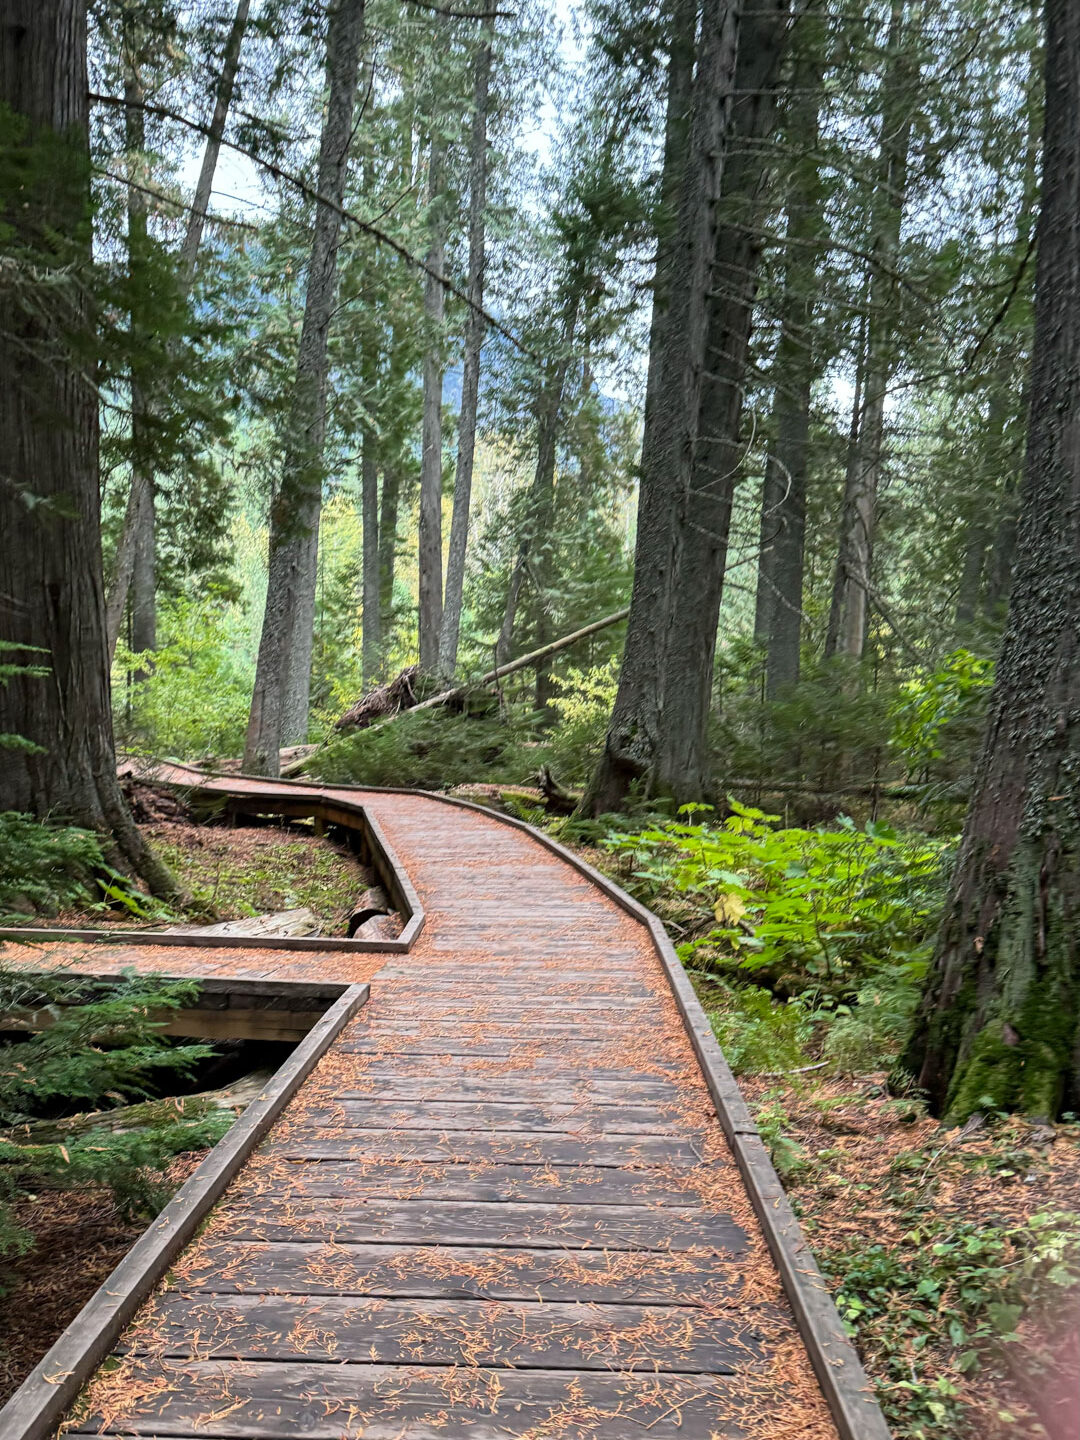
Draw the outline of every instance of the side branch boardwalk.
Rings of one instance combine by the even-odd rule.
[[[297,978],[371,982],[370,1002],[346,1024],[87,1387],[65,1423],[66,1433],[160,1440],[505,1440],[704,1439],[737,1435],[772,1440],[881,1440],[887,1433],[853,1354],[833,1337],[825,1358],[849,1393],[846,1408],[826,1399],[811,1366],[805,1314],[797,1325],[717,1113],[666,967],[647,929],[561,856],[494,816],[421,795],[348,791],[372,813],[420,895],[426,926],[407,955],[296,954]],[[125,944],[126,963],[168,971],[162,951]],[[206,783],[257,796],[260,782],[228,779]],[[289,978],[289,952],[266,956],[275,977]],[[32,963],[56,963],[67,947],[52,941]],[[237,973],[258,970],[257,952],[236,953]],[[209,951],[215,976],[229,967],[231,951]],[[87,969],[85,946],[69,962]]]

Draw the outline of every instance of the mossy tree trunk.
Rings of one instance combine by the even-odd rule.
[[[988,728],[937,950],[917,1024],[904,1060],[939,1113],[958,1121],[978,1109],[999,1108],[1047,1118],[1080,1103],[1080,462],[1080,10],[1072,0],[1047,0],[1046,111],[1030,428],[1009,619],[991,700]]]

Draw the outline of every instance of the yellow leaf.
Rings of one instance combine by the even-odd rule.
[[[732,893],[723,893],[718,897],[714,910],[714,914],[718,923],[729,927],[736,926],[746,911],[746,905],[742,898]]]

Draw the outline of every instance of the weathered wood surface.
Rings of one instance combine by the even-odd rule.
[[[428,923],[410,953],[381,957],[367,1006],[336,1040],[117,1346],[114,1361],[88,1385],[67,1433],[179,1440],[272,1440],[302,1434],[312,1440],[500,1440],[525,1436],[556,1440],[716,1440],[723,1436],[831,1440],[837,1432],[787,1304],[665,970],[647,930],[562,859],[493,817],[405,794],[348,792],[371,810],[419,892]],[[357,958],[328,951],[320,977],[356,979]],[[284,979],[294,972],[283,951],[267,955],[268,974]],[[880,1440],[882,1428],[844,1428],[845,1440]],[[295,954],[296,977],[310,977],[316,956]],[[232,778],[214,783],[223,793],[260,783]],[[235,957],[249,971],[251,951]]]
[[[270,936],[304,936],[317,933],[319,927],[316,917],[310,909],[302,907],[289,910],[251,916],[205,925],[181,924],[167,927],[166,933],[196,936],[230,935],[251,937]]]

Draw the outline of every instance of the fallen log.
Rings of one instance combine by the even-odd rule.
[[[378,731],[401,715],[432,709],[465,699],[471,690],[498,684],[503,678],[535,665],[549,657],[627,618],[629,606],[481,675],[477,680],[445,690],[427,699],[403,708],[363,727],[372,732]],[[293,777],[306,768],[319,746],[281,766],[281,777]],[[348,718],[362,708],[369,697],[364,697],[335,723],[335,729],[355,728]],[[390,684],[395,685],[405,676],[412,675],[417,667],[411,667]]]
[[[300,936],[317,934],[319,926],[316,917],[310,909],[299,908],[291,910],[243,918],[207,925],[180,924],[168,927],[165,933],[201,936],[231,935],[249,937]]]
[[[260,1069],[251,1072],[231,1084],[220,1089],[123,1105],[107,1110],[85,1112],[56,1120],[31,1121],[4,1131],[0,1137],[12,1143],[42,1146],[64,1144],[95,1130],[105,1129],[115,1133],[172,1123],[194,1122],[218,1110],[231,1110],[238,1114],[264,1090],[273,1071]]]
[[[369,921],[392,915],[392,907],[384,890],[378,886],[371,886],[361,894],[349,918],[347,928],[347,938],[354,938],[363,929],[363,938],[367,938],[374,931],[381,931],[382,927],[365,928]]]
[[[414,708],[418,702],[416,690],[420,682],[420,666],[414,665],[400,672],[393,680],[378,686],[360,699],[335,722],[334,728],[338,730],[366,728],[381,719],[391,718],[402,710]]]

